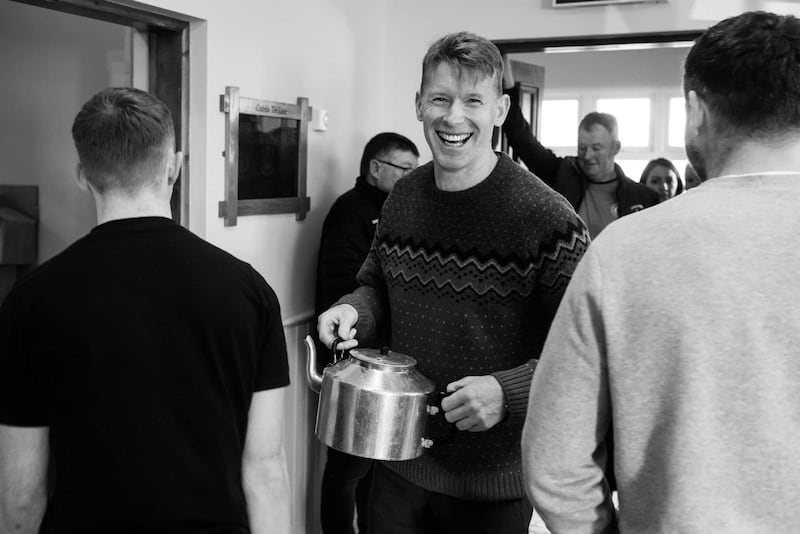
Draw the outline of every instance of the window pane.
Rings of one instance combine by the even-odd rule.
[[[597,111],[611,114],[615,116],[618,123],[619,139],[623,148],[650,147],[650,132],[651,102],[649,98],[617,98],[613,99],[597,99]]]
[[[577,146],[578,108],[578,100],[546,100],[542,101],[542,117],[540,142],[547,147],[571,147],[573,155]]]
[[[685,109],[684,98],[671,98],[669,102],[669,121],[668,144],[671,147],[684,147],[685,114]]]
[[[620,166],[627,177],[637,182],[640,180],[641,175],[649,160],[615,159],[616,163]]]

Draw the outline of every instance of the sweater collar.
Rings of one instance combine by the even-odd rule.
[[[438,201],[453,203],[464,202],[468,202],[474,199],[483,197],[493,190],[509,171],[517,166],[510,158],[507,154],[500,152],[495,152],[498,157],[496,165],[490,173],[485,179],[473,186],[467,189],[459,191],[445,191],[441,190],[436,186],[434,172],[433,163],[431,162],[425,165],[430,174],[426,185],[432,197]]]

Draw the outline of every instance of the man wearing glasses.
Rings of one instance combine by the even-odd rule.
[[[358,288],[356,276],[369,251],[382,206],[397,181],[418,166],[419,151],[412,141],[397,133],[385,132],[375,136],[366,144],[362,156],[359,176],[354,187],[340,196],[333,205],[324,222],[321,239],[317,273],[316,302],[317,316],[344,295]],[[367,504],[372,460],[349,455],[329,448],[322,482],[321,501],[321,524],[324,533],[342,533],[353,532],[353,518],[354,502],[357,507],[359,534],[367,533]],[[326,347],[319,345],[319,354],[330,354]]]

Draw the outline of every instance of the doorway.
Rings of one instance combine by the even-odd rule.
[[[522,39],[495,41],[499,49],[513,60],[543,66],[547,73],[547,81],[542,92],[539,126],[532,131],[542,143],[560,156],[573,156],[577,153],[576,138],[578,121],[590,111],[603,111],[615,115],[619,121],[622,149],[617,160],[627,176],[637,181],[648,161],[657,157],[669,158],[681,170],[685,167],[686,159],[683,144],[683,97],[681,85],[682,63],[694,39],[701,35],[700,31],[652,33],[543,39]]]
[[[187,226],[189,173],[188,162],[188,21],[101,1],[77,0],[0,0],[0,69],[4,74],[4,82],[0,88],[0,117],[5,125],[0,152],[0,183],[38,186],[40,203],[38,262],[45,261],[88,232],[96,223],[91,198],[77,190],[74,180],[76,159],[70,133],[72,120],[82,104],[93,94],[106,86],[132,86],[147,90],[162,99],[172,112],[176,133],[176,144],[187,159],[172,198],[173,219]]]

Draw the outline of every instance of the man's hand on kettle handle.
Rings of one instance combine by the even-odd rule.
[[[358,319],[358,314],[355,308],[348,304],[341,304],[328,309],[318,317],[318,333],[320,341],[325,345],[333,349],[346,350],[356,347],[359,342],[355,339],[356,331],[354,327]],[[331,347],[336,337],[340,338],[344,341],[340,343],[335,347]]]
[[[442,399],[441,404],[447,422],[454,423],[459,430],[476,432],[488,430],[505,418],[505,396],[502,388],[496,377],[489,375],[483,376],[468,376],[447,385],[446,390],[450,394]]]

